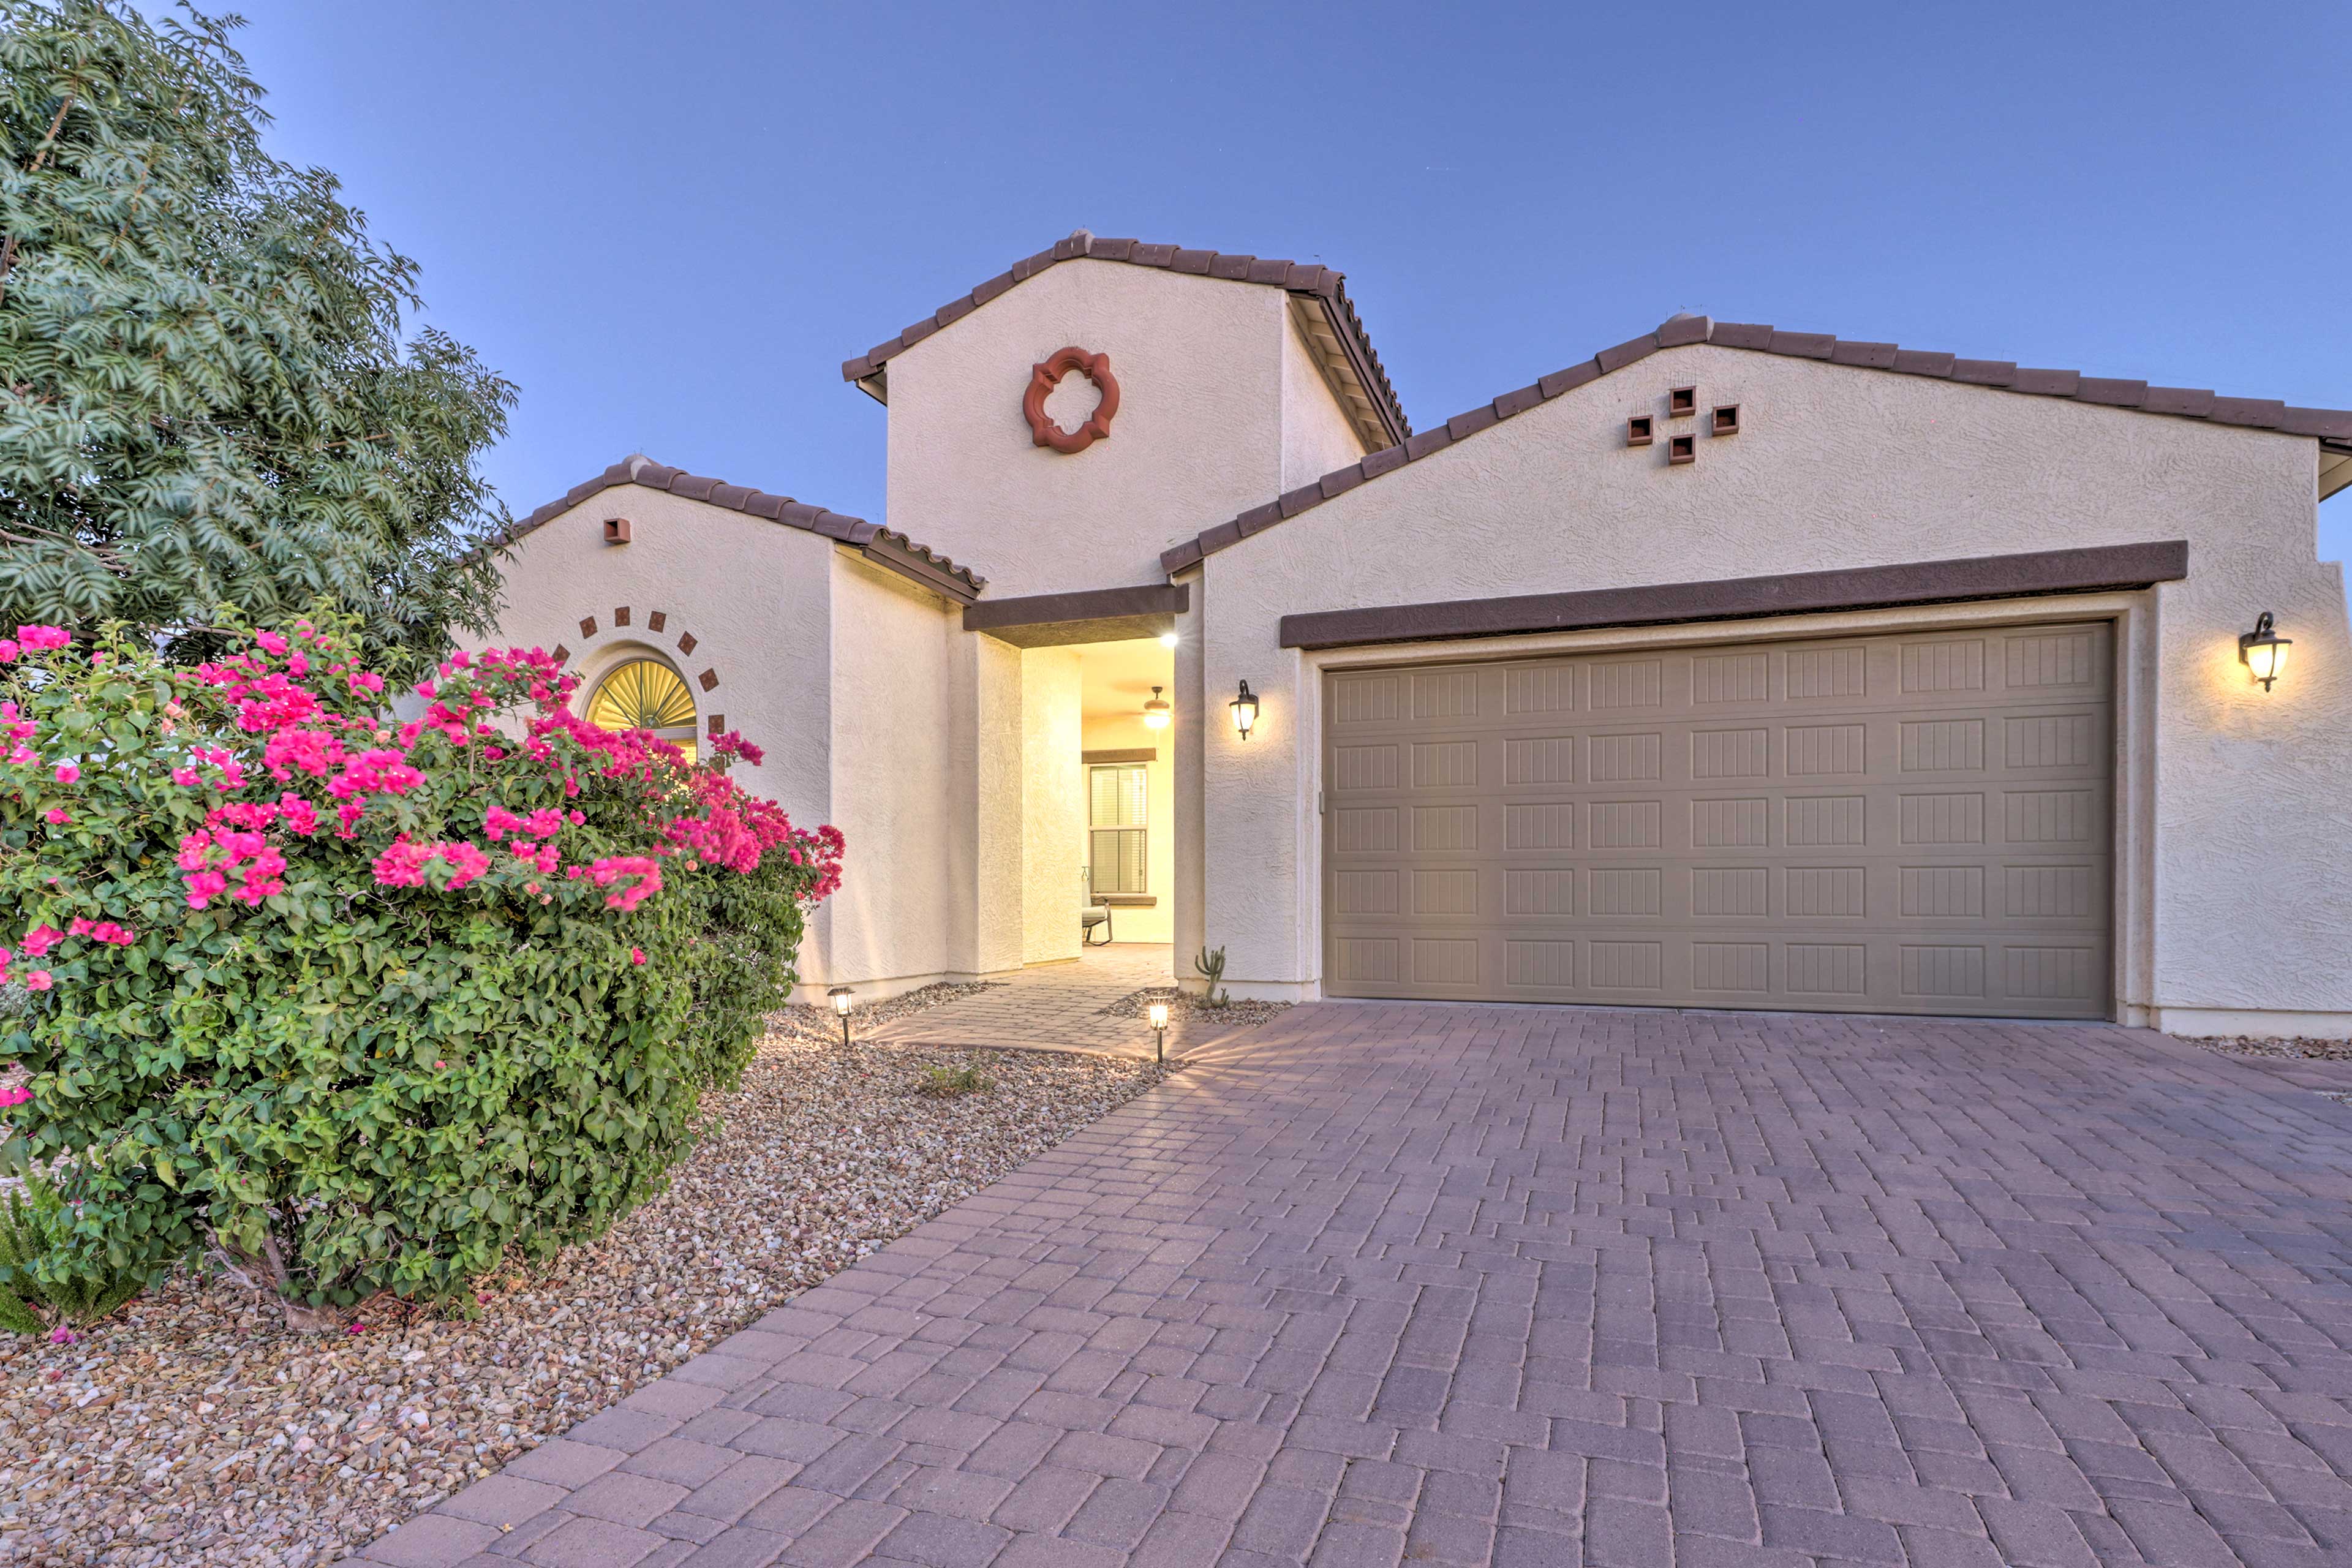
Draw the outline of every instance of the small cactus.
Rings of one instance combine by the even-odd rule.
[[[1194,961],[1195,970],[1208,981],[1204,1003],[1207,1007],[1217,1008],[1224,1006],[1230,999],[1229,993],[1220,988],[1226,963],[1226,951],[1223,946],[1211,951],[1204,946]]]

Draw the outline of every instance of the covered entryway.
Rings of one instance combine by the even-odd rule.
[[[1324,689],[1323,917],[1326,992],[1336,996],[1566,1002],[2032,1016],[2104,1017],[2110,1008],[2114,662],[2108,622],[1612,652],[1509,661],[1330,670]]]

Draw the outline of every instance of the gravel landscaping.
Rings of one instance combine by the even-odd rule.
[[[1127,1018],[1146,1018],[1151,1003],[1165,1002],[1171,1005],[1171,1022],[1237,1029],[1255,1027],[1288,1009],[1292,1003],[1233,999],[1217,1007],[1209,1007],[1199,994],[1170,987],[1156,987],[1136,991],[1101,1009],[1105,1015]]]
[[[474,1322],[393,1310],[345,1337],[295,1336],[282,1329],[278,1310],[218,1280],[180,1276],[70,1347],[11,1338],[0,1342],[0,1563],[36,1565],[315,1564],[335,1560],[444,1496],[620,1398],[772,1308],[1026,1162],[1157,1080],[1151,1064],[1095,1056],[839,1045],[836,1020],[814,1008],[779,1014],[738,1092],[705,1098],[715,1121],[706,1141],[674,1171],[671,1191],[541,1272],[491,1280]],[[993,1090],[937,1099],[917,1092],[928,1068],[978,1059]],[[944,985],[857,1010],[859,1029],[984,988]]]
[[[2242,1037],[2174,1037],[2189,1044],[2221,1054],[2243,1057],[2352,1061],[2352,1041],[2308,1038],[2261,1039]]]

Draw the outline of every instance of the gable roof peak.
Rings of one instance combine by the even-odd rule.
[[[1368,450],[1402,443],[1412,434],[1411,424],[1346,290],[1344,273],[1321,265],[1098,237],[1081,226],[1053,246],[1022,260],[857,357],[843,362],[842,376],[887,405],[887,361],[1040,273],[1065,261],[1082,259],[1116,262],[1231,281],[1283,288],[1300,304],[1322,318],[1333,353],[1328,368],[1343,387],[1342,402]]]
[[[1850,367],[1951,381],[2030,395],[2053,397],[2316,438],[2321,446],[2320,500],[2352,485],[2352,410],[2295,407],[2276,400],[2216,396],[2210,390],[2152,386],[2145,381],[2088,377],[2074,370],[2021,368],[2012,362],[1960,359],[1948,353],[1905,350],[1893,343],[1842,340],[1831,334],[1785,331],[1768,324],[1721,322],[1687,311],[1678,312],[1654,329],[1514,391],[1244,512],[1161,552],[1162,570],[1173,574],[1255,532],[1664,349],[1702,344],[1823,361]]]

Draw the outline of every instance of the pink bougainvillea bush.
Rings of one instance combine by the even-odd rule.
[[[536,1257],[597,1232],[654,1192],[688,1143],[700,1090],[740,1074],[765,1014],[786,994],[807,907],[838,885],[841,838],[831,827],[802,830],[722,771],[759,762],[756,747],[718,736],[703,766],[646,732],[606,733],[572,713],[572,679],[537,649],[452,656],[395,718],[383,680],[357,666],[340,627],[307,624],[254,632],[239,654],[194,668],[167,667],[131,638],[25,626],[0,644],[0,975],[29,988],[29,1007],[0,1024],[0,1068],[21,1062],[32,1098],[6,1112],[34,1160],[54,1161],[77,1215],[74,1266],[157,1271],[204,1254],[286,1299],[290,1321],[316,1326],[375,1292],[462,1305],[470,1281],[516,1248]]]

